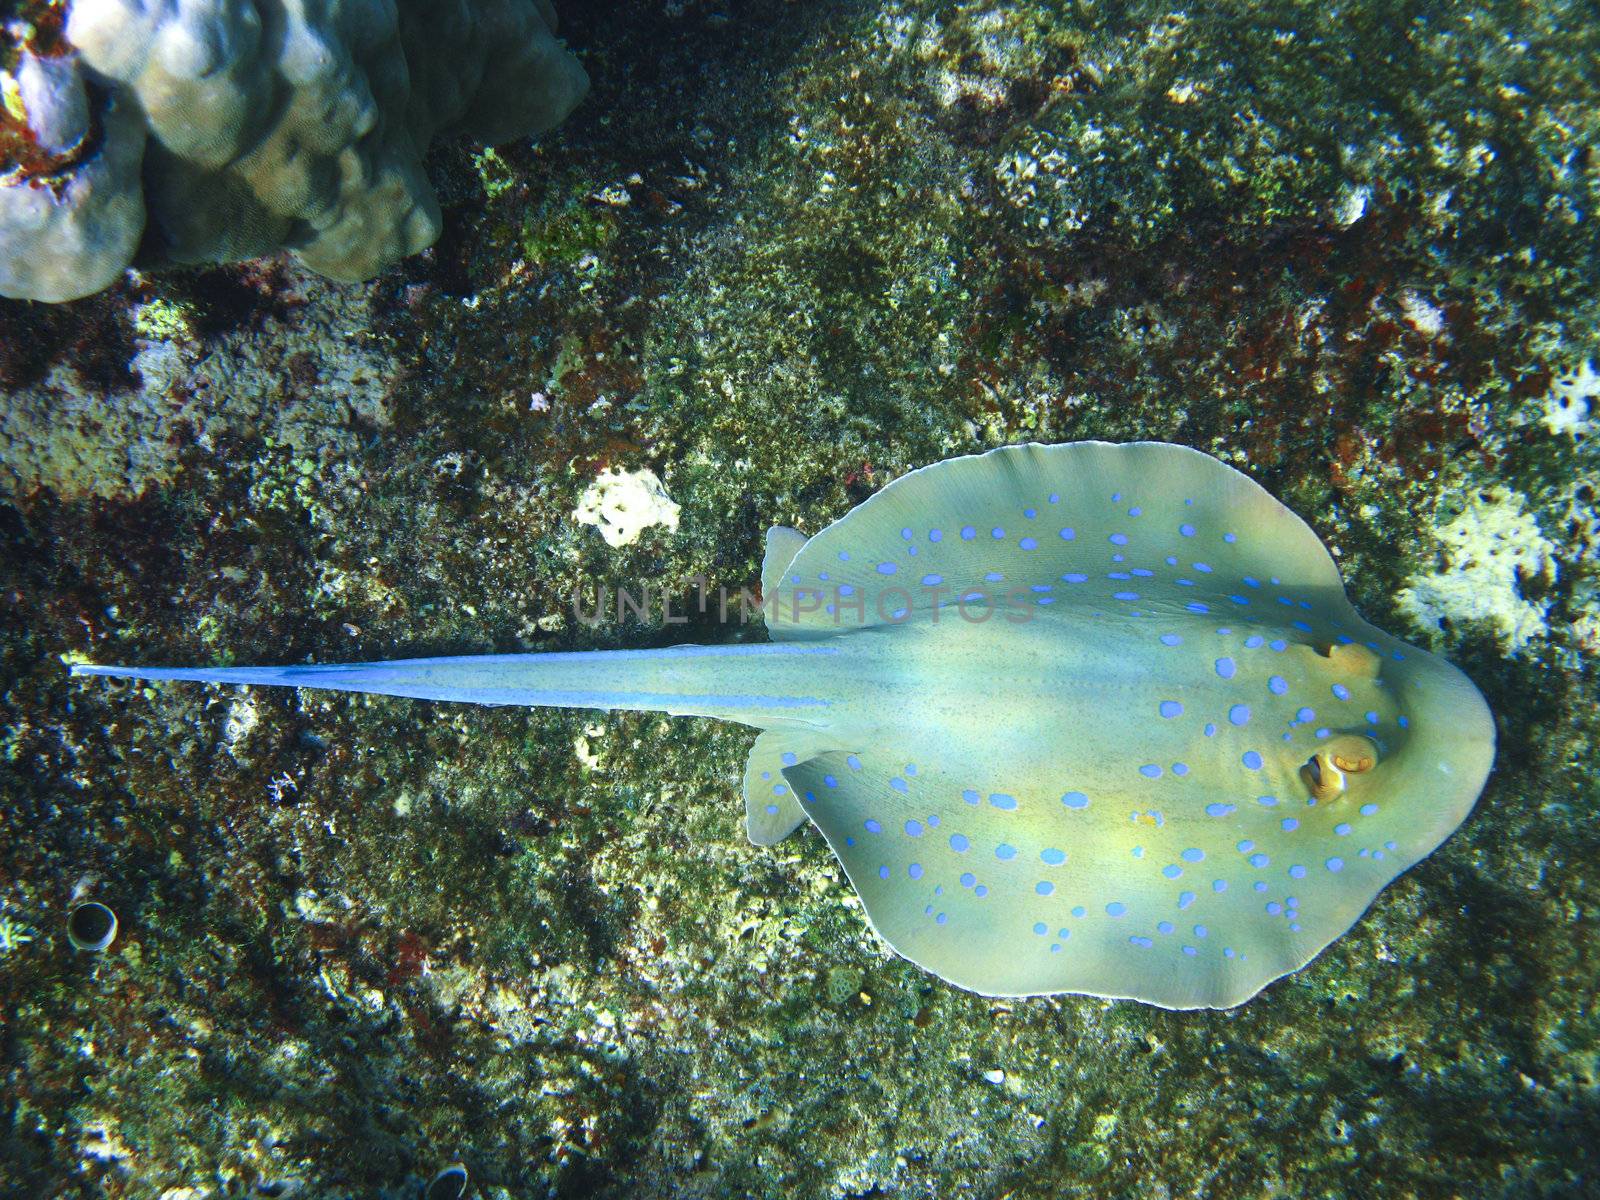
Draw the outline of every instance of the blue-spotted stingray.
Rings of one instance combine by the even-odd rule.
[[[826,836],[878,933],[900,954],[957,986],[993,996],[1075,992],[1181,1008],[1235,1006],[1309,961],[1357,920],[1385,885],[1440,844],[1470,812],[1493,762],[1494,723],[1482,696],[1458,669],[1365,623],[1347,600],[1333,559],[1309,527],[1246,476],[1200,452],[1165,443],[1014,446],[938,463],[903,476],[810,539],[783,527],[769,531],[762,573],[771,642],[646,650],[417,659],[365,664],[201,669],[77,666],[75,674],[337,689],[469,703],[663,711],[735,721],[760,728],[743,777],[748,836],[771,845],[808,819]]]

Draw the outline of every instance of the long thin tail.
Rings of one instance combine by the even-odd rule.
[[[839,652],[827,643],[767,643],[750,645],[682,646],[650,650],[501,655],[412,659],[372,663],[208,668],[72,665],[71,675],[244,685],[317,688],[489,705],[522,705],[663,711],[676,715],[715,716],[765,727],[805,720],[805,710],[829,707],[829,699],[812,693],[819,673],[803,660]]]

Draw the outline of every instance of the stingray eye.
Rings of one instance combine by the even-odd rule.
[[[1377,747],[1370,739],[1353,734],[1335,739],[1312,756],[1301,768],[1300,775],[1313,799],[1319,801],[1333,800],[1344,793],[1348,785],[1347,776],[1371,771],[1378,761]]]
[[[1379,675],[1382,661],[1378,655],[1366,646],[1352,642],[1326,644],[1318,648],[1318,652],[1324,657],[1346,678],[1375,678]]]

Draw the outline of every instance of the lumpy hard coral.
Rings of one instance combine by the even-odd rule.
[[[878,932],[896,951],[956,985],[986,994],[1086,993],[1182,1008],[1234,1006],[1309,961],[1354,923],[1385,885],[1445,840],[1471,810],[1493,762],[1494,724],[1481,695],[1453,665],[1368,626],[1348,603],[1334,561],[1312,531],[1252,481],[1204,454],[1171,444],[1015,446],[909,473],[809,540],[789,528],[769,531],[762,572],[772,643],[311,666],[181,669],[74,666],[74,674],[325,688],[472,703],[647,710],[716,717],[760,728],[743,776],[747,832],[755,844],[772,844],[809,820],[827,837]]]
[[[16,64],[6,67],[0,150],[0,295],[49,301],[76,299],[110,285],[132,261],[191,263],[233,261],[291,248],[312,268],[337,280],[361,280],[432,243],[440,230],[440,211],[421,162],[434,137],[461,135],[492,144],[542,132],[562,120],[587,91],[587,75],[555,38],[556,16],[548,0],[472,0],[454,5],[427,0],[330,0],[325,4],[296,0],[70,0],[61,36],[40,47],[37,29],[7,26]]]

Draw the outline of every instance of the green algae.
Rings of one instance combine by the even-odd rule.
[[[166,424],[157,468],[127,473],[117,441],[85,424],[75,470],[29,472],[0,508],[8,618],[0,632],[0,890],[7,918],[34,932],[0,969],[0,1192],[73,1196],[400,1195],[458,1157],[487,1196],[1584,1196],[1600,1026],[1595,1010],[1595,653],[1580,625],[1594,605],[1593,444],[1547,431],[1536,416],[1551,379],[1597,345],[1595,210],[1593,27],[1576,4],[1198,6],[899,3],[771,4],[720,15],[705,4],[564,15],[596,81],[593,101],[541,147],[438,154],[448,231],[433,253],[338,301],[293,279],[158,283],[187,324],[153,331],[196,354],[234,343],[294,351],[257,361],[249,395],[281,396],[271,421],[201,406],[194,439]],[[1546,635],[1515,654],[1479,627],[1439,635],[1500,713],[1503,758],[1474,819],[1315,964],[1234,1013],[1181,1015],[1073,998],[998,1004],[942,988],[874,943],[817,838],[757,851],[744,842],[736,786],[749,735],[701,722],[197,690],[68,688],[59,655],[217,662],[635,645],[759,636],[694,612],[689,626],[573,619],[572,589],[649,580],[684,598],[694,582],[752,584],[768,523],[817,529],[909,466],[1023,437],[1173,438],[1221,455],[1265,482],[1335,546],[1362,612],[1398,631],[1400,587],[1437,564],[1436,531],[1471,490],[1503,483],[1525,496],[1556,556]],[[684,511],[680,533],[613,550],[567,515],[601,466],[653,467]],[[124,922],[117,946],[93,964],[70,955],[59,930],[74,886],[87,875]],[[42,339],[106,413],[119,395],[69,336]],[[126,292],[106,320],[127,331],[148,292]],[[382,395],[345,382],[376,354]]]

